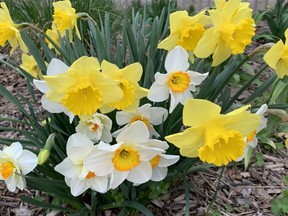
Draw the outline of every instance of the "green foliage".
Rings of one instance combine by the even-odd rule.
[[[276,42],[280,39],[285,40],[285,36],[284,35],[285,31],[288,27],[288,3],[282,0],[277,0],[274,8],[270,11],[268,11],[264,14],[263,19],[267,21],[271,33],[266,33],[262,34],[264,35],[263,37],[274,42]]]
[[[273,213],[277,216],[284,215],[288,215],[288,204],[287,206],[288,201],[288,197],[284,197],[286,196],[282,197],[279,197],[272,201],[271,209]]]

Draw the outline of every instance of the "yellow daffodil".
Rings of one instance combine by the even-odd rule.
[[[27,48],[22,39],[21,36],[20,32],[17,25],[12,21],[9,11],[5,3],[3,2],[1,2],[0,15],[0,46],[4,46],[7,40],[9,42],[12,48],[10,52],[11,55],[19,45],[21,50],[26,53],[28,52]]]
[[[46,33],[50,39],[52,39],[54,43],[60,47],[60,43],[58,30],[57,29],[54,23],[53,22],[51,29],[48,29],[46,32]],[[47,43],[49,48],[51,49],[55,49],[54,45],[47,39],[45,39],[46,43]]]
[[[264,60],[269,66],[275,70],[277,75],[279,78],[283,78],[286,75],[288,75],[288,40],[287,42],[288,34],[288,28],[285,32],[285,39],[286,37],[285,45],[282,40],[280,40],[274,45],[268,51],[264,56]]]
[[[181,46],[187,51],[193,52],[198,42],[203,35],[205,31],[205,26],[211,24],[210,17],[206,16],[204,11],[192,17],[188,15],[188,11],[178,11],[170,14],[170,35],[159,44],[158,48],[164,49],[169,51],[173,49],[173,48],[177,46]]]
[[[213,61],[212,66],[216,66],[220,64],[230,57],[232,53],[233,54],[239,54],[243,53],[246,46],[251,43],[251,39],[255,33],[255,23],[252,17],[252,9],[248,8],[249,4],[245,3],[241,3],[241,0],[230,0],[226,2],[222,1],[216,1],[217,8],[209,11],[209,13],[213,23],[213,27],[206,30],[203,36],[198,43],[194,51],[195,56],[199,58],[206,58],[213,54]]]
[[[42,74],[41,73],[41,72],[36,61],[33,56],[28,55],[24,53],[22,55],[22,65],[21,63],[20,67],[31,75],[35,78],[38,78],[38,75]]]
[[[92,115],[100,108],[105,104],[110,104],[120,100],[123,96],[123,93],[121,89],[118,85],[118,82],[110,79],[104,78],[100,70],[100,64],[96,58],[92,57],[83,56],[73,63],[68,69],[65,73],[61,73],[53,76],[44,76],[45,81],[49,88],[49,91],[45,94],[49,100],[53,102],[57,102],[63,105],[64,107],[75,115]]]
[[[180,154],[189,157],[198,157],[205,162],[214,164],[218,166],[225,165],[232,161],[236,160],[243,155],[246,144],[243,138],[247,136],[253,131],[256,130],[260,122],[260,116],[256,114],[252,114],[246,111],[250,106],[245,106],[226,114],[220,114],[221,110],[221,107],[213,103],[206,100],[194,99],[188,99],[184,107],[183,114],[183,122],[185,126],[191,126],[182,132],[165,137],[165,139],[180,148]]]
[[[70,1],[68,0],[63,0],[65,1],[61,1],[55,2],[53,3],[54,11],[53,17],[54,19],[53,23],[55,24],[57,29],[60,33],[62,36],[66,34],[66,30],[69,30],[70,38],[72,37],[72,31],[75,27],[77,37],[81,38],[77,25],[77,20],[79,17],[76,13],[76,11],[72,6]]]
[[[136,111],[139,106],[140,99],[147,95],[147,90],[139,86],[138,82],[142,75],[142,67],[140,63],[134,63],[129,65],[122,69],[120,69],[115,65],[104,60],[101,65],[103,76],[118,81],[118,86],[123,91],[124,95],[121,99],[115,102],[111,103],[105,108],[101,109],[102,112],[107,112],[111,111],[115,109],[130,112]]]

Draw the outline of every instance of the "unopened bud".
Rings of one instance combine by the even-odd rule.
[[[50,150],[44,148],[44,149],[41,150],[38,155],[38,165],[41,165],[45,163],[48,159],[50,155]]]

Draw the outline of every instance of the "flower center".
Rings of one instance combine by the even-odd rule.
[[[136,116],[132,118],[131,119],[129,123],[129,125],[130,125],[135,122],[138,121],[143,121],[141,122],[145,123],[146,126],[149,130],[150,126],[149,121],[148,119],[141,116]]]
[[[96,132],[98,130],[99,126],[98,124],[95,124],[91,122],[89,122],[88,125],[89,125],[89,129],[94,132]]]
[[[252,142],[256,134],[256,130],[253,131],[247,136],[246,141],[248,142]]]
[[[55,9],[53,17],[54,18],[54,22],[57,27],[57,28],[61,34],[65,33],[66,29],[71,30],[73,29],[73,22],[74,22],[73,18],[73,14],[68,14],[68,13],[63,11],[59,9]]]
[[[245,18],[239,24],[235,25],[236,24],[231,24],[223,26],[222,35],[222,39],[227,42],[228,45],[231,49],[232,54],[238,54],[243,53],[246,46],[251,43],[251,39],[254,35],[255,33],[255,29],[254,24],[255,26],[254,20],[251,18]]]
[[[8,161],[7,162],[3,162],[0,167],[1,174],[4,179],[8,179],[13,173],[14,169],[16,168],[14,164],[12,162]]]
[[[178,71],[180,72],[175,72],[171,74],[168,81],[168,85],[172,91],[182,93],[188,88],[190,82],[190,78],[186,72]]]
[[[158,165],[160,160],[160,156],[158,155],[157,155],[154,157],[149,161],[152,169],[153,169]]]
[[[95,87],[88,83],[81,83],[76,86],[68,91],[62,100],[62,104],[70,111],[74,113],[72,114],[79,115],[91,115],[97,111],[102,105],[102,96],[103,96],[102,92],[99,88]]]
[[[116,170],[117,169],[119,171],[128,171],[137,166],[140,162],[140,157],[138,153],[134,148],[126,146],[122,147],[119,147],[121,148],[117,149],[112,160],[113,163]]]
[[[211,121],[205,130],[205,143],[198,151],[198,155],[201,160],[208,163],[212,163],[218,166],[227,165],[229,162],[237,160],[241,156],[243,155],[246,144],[244,141],[243,135],[240,132],[226,129],[223,125],[216,124]]]
[[[96,176],[94,172],[90,172],[86,175],[86,179],[88,179],[92,178]]]
[[[180,34],[180,37],[177,42],[178,44],[178,45],[182,46],[185,50],[193,52],[197,44],[202,37],[205,31],[204,27],[202,24],[198,23],[195,23],[197,24],[185,26],[182,30]]]
[[[119,86],[123,92],[123,98],[120,100],[114,103],[109,104],[109,106],[119,110],[123,110],[127,108],[132,105],[133,102],[135,97],[135,87],[132,83],[127,80],[123,79],[120,83]]]

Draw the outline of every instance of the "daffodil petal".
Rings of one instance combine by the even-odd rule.
[[[137,166],[131,170],[130,171],[127,177],[127,180],[134,183],[139,184],[145,183],[146,182],[150,179],[152,175],[152,171],[151,166],[149,161],[147,162],[142,162]]]
[[[58,59],[54,58],[50,61],[50,62],[47,67],[47,75],[50,76],[59,75],[57,74],[65,73],[68,69],[69,68],[65,63]]]
[[[189,56],[188,52],[186,50],[179,46],[176,47],[168,53],[168,54],[165,61],[165,68],[168,73],[170,72],[179,71],[185,72],[189,68],[189,64],[188,60]]]

